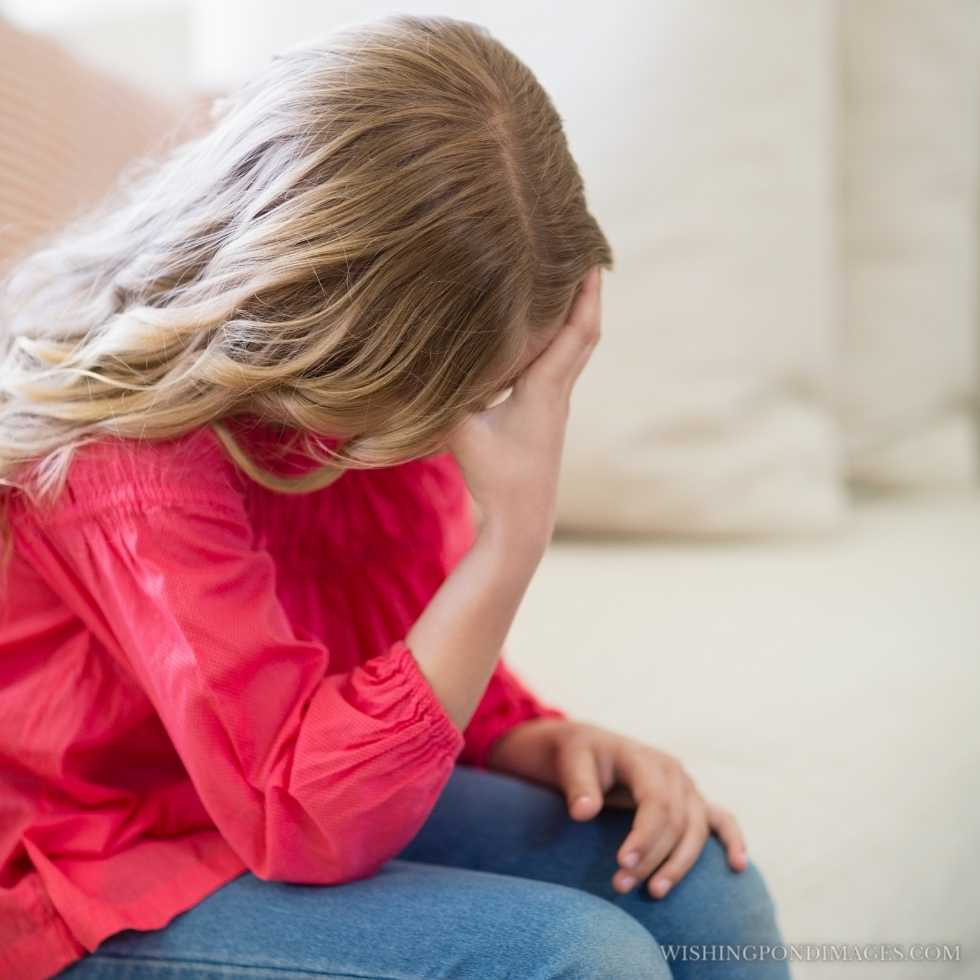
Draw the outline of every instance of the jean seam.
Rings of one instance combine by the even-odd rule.
[[[286,966],[242,964],[229,961],[215,961],[203,959],[192,959],[119,954],[106,951],[90,953],[87,959],[114,960],[144,966],[148,968],[182,966],[193,968],[200,967],[224,967],[237,970],[246,970],[250,976],[260,976],[264,973],[271,977],[279,977],[288,973],[298,973],[311,976],[324,976],[334,978],[347,978],[347,980],[418,980],[414,977],[342,973],[309,969],[296,966]]]

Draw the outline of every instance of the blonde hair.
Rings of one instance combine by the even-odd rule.
[[[210,425],[230,456],[252,479],[279,492],[306,492],[324,486],[346,469],[386,466],[439,451],[441,438],[468,412],[483,406],[518,364],[532,332],[564,315],[590,265],[613,266],[610,246],[586,205],[582,178],[568,148],[559,113],[530,70],[482,26],[456,19],[395,14],[281,51],[239,89],[214,103],[212,126],[158,158],[146,156],[132,163],[106,198],[16,263],[0,285],[0,500],[19,490],[38,503],[62,489],[74,450],[105,435],[150,440],[174,437]],[[319,468],[290,480],[256,466],[223,422],[243,413],[293,429]],[[316,433],[342,437],[335,451],[310,438]]]

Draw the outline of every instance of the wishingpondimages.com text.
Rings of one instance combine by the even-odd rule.
[[[938,963],[959,962],[961,958],[961,944],[928,942],[907,944],[885,943],[800,943],[776,944],[659,944],[667,962],[706,962],[782,960],[792,962],[881,962]]]

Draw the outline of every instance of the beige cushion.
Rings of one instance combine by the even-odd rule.
[[[980,894],[980,791],[977,778],[980,615],[976,587],[980,579],[980,490],[963,497],[859,500],[850,515],[847,532],[830,541],[716,543],[556,542],[545,556],[508,638],[514,662],[531,686],[570,713],[676,753],[707,797],[733,809],[780,905],[786,942],[943,942],[964,944],[960,963],[792,962],[793,980],[976,980]]]
[[[29,245],[105,194],[128,161],[139,154],[161,148],[179,134],[175,127],[196,125],[188,104],[170,104],[79,60],[49,38],[20,29],[0,18],[0,267],[24,252]]]
[[[863,0],[842,5],[844,123],[842,164],[844,207],[842,267],[846,278],[842,402],[848,468],[855,482],[880,489],[966,487],[975,483],[977,471],[977,290],[978,182],[980,178],[980,4],[958,0]]]
[[[604,335],[574,393],[560,489],[558,522],[561,530],[648,532],[702,536],[826,531],[837,527],[845,510],[833,389],[837,307],[834,141],[836,70],[833,4],[824,0],[799,6],[776,0],[744,0],[740,3],[630,0],[593,24],[591,16],[574,27],[588,33],[601,69],[586,72],[547,34],[529,59],[542,74],[567,122],[593,208],[612,241],[619,267],[605,278]]]

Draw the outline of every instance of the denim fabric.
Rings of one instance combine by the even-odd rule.
[[[560,793],[511,776],[457,764],[428,819],[408,846],[372,877],[335,886],[307,885],[267,881],[245,872],[157,931],[127,930],[109,937],[96,951],[58,975],[76,980],[255,978],[323,977],[398,980],[450,978],[457,980],[667,980],[788,980],[788,966],[777,958],[731,952],[783,944],[773,903],[758,868],[752,862],[743,873],[730,870],[718,838],[711,836],[694,867],[662,900],[650,897],[643,882],[624,896],[611,887],[616,852],[631,826],[633,811],[607,808],[589,822],[572,821]],[[687,958],[678,955],[678,945],[686,946]]]

